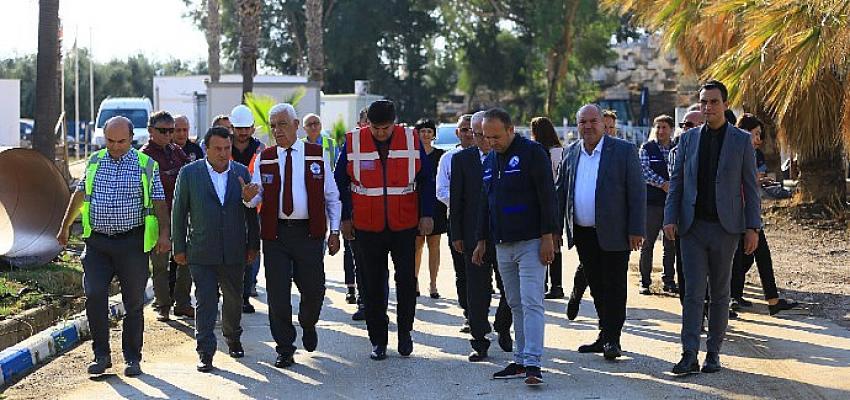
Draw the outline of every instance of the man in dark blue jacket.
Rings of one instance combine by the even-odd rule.
[[[510,116],[503,110],[496,108],[485,112],[483,125],[484,135],[495,151],[491,151],[485,160],[477,245],[473,254],[473,263],[480,265],[486,252],[486,240],[493,240],[496,244],[496,255],[508,303],[512,312],[515,332],[514,362],[493,375],[494,380],[525,377],[525,384],[534,385],[543,383],[540,369],[545,325],[543,304],[546,267],[554,258],[553,234],[556,230],[554,186],[550,158],[541,145],[517,135],[514,131]]]

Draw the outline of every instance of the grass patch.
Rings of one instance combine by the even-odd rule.
[[[4,266],[0,269],[0,318],[4,318],[10,315],[65,297],[78,297],[83,296],[82,279],[82,267],[78,260],[62,259],[61,260],[37,267],[23,269]]]

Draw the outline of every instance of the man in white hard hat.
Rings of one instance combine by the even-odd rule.
[[[233,127],[233,134],[232,159],[237,162],[247,167],[249,171],[254,171],[254,160],[258,158],[260,153],[265,149],[265,145],[255,138],[253,136],[255,130],[254,123],[254,117],[252,112],[246,105],[237,105],[230,113],[229,120]],[[250,303],[249,298],[256,295],[256,280],[259,270],[259,256],[251,264],[246,266],[243,284],[243,313],[254,313],[255,309]]]

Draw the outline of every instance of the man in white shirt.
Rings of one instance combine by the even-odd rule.
[[[440,158],[436,180],[436,195],[438,200],[450,207],[451,160],[453,155],[469,147],[474,145],[474,136],[472,128],[473,115],[469,114],[464,114],[458,120],[456,134],[459,140],[459,144],[454,148],[448,151]],[[464,312],[464,323],[461,329],[461,333],[470,333],[470,328],[468,318],[466,292],[466,277],[465,264],[463,253],[457,251],[452,245],[449,246],[456,278],[456,288],[460,305]],[[483,112],[481,112],[477,122],[480,124],[483,119]],[[451,229],[449,229],[449,243],[456,239],[451,236]]]
[[[323,251],[328,224],[330,228],[330,235],[327,239],[329,255],[335,255],[340,248],[339,233],[341,206],[338,190],[332,175],[329,161],[324,157],[321,145],[296,140],[299,121],[293,106],[284,103],[273,106],[269,113],[270,128],[274,134],[276,145],[263,151],[255,164],[251,183],[243,186],[242,197],[247,207],[256,207],[261,201],[260,222],[267,286],[270,325],[278,356],[274,366],[281,368],[290,367],[294,362],[296,332],[291,320],[291,283],[295,282],[301,295],[298,315],[304,349],[310,352],[315,351],[318,340],[316,328],[325,294]]]
[[[565,226],[569,247],[575,246],[592,294],[599,319],[600,332],[596,342],[578,347],[580,353],[602,353],[606,359],[613,360],[621,356],[620,337],[626,314],[627,274],[630,251],[640,250],[645,232],[646,191],[636,148],[632,143],[606,135],[602,112],[598,106],[590,104],[582,107],[577,114],[578,126],[581,138],[567,149],[559,176],[556,195],[561,216],[559,220]]]

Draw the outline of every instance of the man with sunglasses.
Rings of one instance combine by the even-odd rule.
[[[178,174],[181,168],[190,162],[189,158],[180,147],[171,142],[175,131],[175,120],[169,112],[162,110],[150,115],[148,123],[149,142],[142,147],[141,151],[156,161],[159,166],[159,173],[166,198],[166,204],[170,213],[172,205],[174,192]],[[194,318],[195,311],[191,304],[190,293],[192,282],[188,268],[178,266],[173,294],[170,293],[169,276],[170,252],[150,252],[150,259],[152,270],[152,277],[155,300],[154,304],[157,314],[157,321],[168,321],[171,308],[174,305],[174,315]]]

